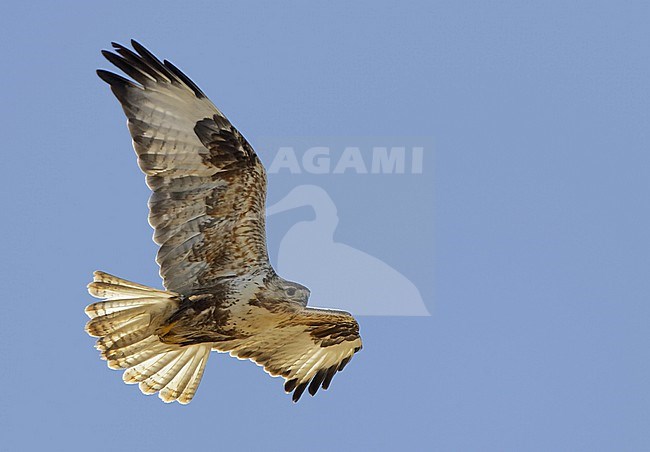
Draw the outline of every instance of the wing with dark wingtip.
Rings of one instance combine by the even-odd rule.
[[[102,70],[96,72],[109,85],[124,109],[140,167],[146,175],[147,183],[153,192],[149,202],[150,211],[149,222],[155,230],[154,241],[161,246],[156,258],[166,288],[185,295],[199,288],[209,287],[220,277],[247,274],[269,267],[265,236],[265,214],[266,176],[264,168],[254,151],[245,139],[192,81],[169,61],[162,62],[137,42],[131,41],[134,51],[113,42],[114,52],[102,51],[104,56],[133,80]]]
[[[262,366],[266,372],[273,376],[282,376],[285,380],[285,391],[289,393],[293,392],[292,399],[297,402],[306,389],[313,397],[320,387],[327,390],[335,374],[343,369],[352,358],[362,347],[358,323],[348,312],[313,308],[306,308],[298,313],[287,318],[278,315],[276,325],[247,339],[238,341],[234,347],[223,350],[216,346],[219,351],[229,351],[231,355],[243,359],[249,359]]]

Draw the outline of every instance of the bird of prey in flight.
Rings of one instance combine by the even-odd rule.
[[[113,42],[113,52],[103,51],[102,55],[131,79],[103,70],[97,70],[99,77],[108,84],[124,110],[139,165],[152,192],[149,202],[149,222],[155,231],[153,238],[160,247],[156,257],[165,290],[155,289],[97,271],[88,287],[90,294],[102,300],[88,306],[86,332],[97,339],[96,347],[112,369],[124,369],[123,381],[138,385],[144,394],[158,393],[164,402],[190,403],[197,389],[211,351],[228,352],[234,357],[253,360],[268,373],[285,379],[284,389],[296,403],[306,389],[313,396],[320,388],[327,389],[334,375],[342,370],[362,345],[357,321],[348,312],[308,307],[309,289],[281,278],[270,265],[266,248],[265,223],[266,172],[256,153],[242,135],[188,77],[169,61],[161,61],[136,41],[131,41],[133,50]]]

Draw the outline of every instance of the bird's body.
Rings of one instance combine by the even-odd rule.
[[[157,260],[166,290],[154,289],[97,271],[89,289],[91,294],[104,300],[88,306],[86,312],[91,318],[86,327],[88,333],[99,338],[97,347],[112,368],[125,369],[124,380],[128,383],[138,383],[145,394],[157,392],[164,401],[190,402],[196,391],[211,350],[225,352],[242,359],[252,359],[272,375],[286,378],[285,388],[296,402],[307,387],[312,395],[321,387],[327,389],[332,378],[361,347],[358,324],[350,314],[342,311],[308,308],[309,289],[279,277],[270,265],[266,248],[265,223],[266,171],[251,146],[192,81],[168,61],[161,62],[137,42],[132,41],[135,52],[118,44],[113,44],[116,53],[103,52],[107,59],[131,77],[134,81],[100,69],[97,74],[108,83],[124,109],[139,164],[153,193],[149,202],[149,221],[155,231],[153,240],[160,245]]]
[[[260,334],[273,327],[280,314],[288,318],[304,310],[304,305],[299,302],[264,297],[266,284],[263,277],[255,277],[242,283],[242,279],[230,278],[199,293],[183,298],[177,310],[165,322],[161,327],[163,332],[159,334],[161,341],[169,344],[188,345],[204,342],[220,344],[225,348],[232,349],[237,342]]]

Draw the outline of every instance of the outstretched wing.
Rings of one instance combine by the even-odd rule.
[[[247,141],[189,78],[168,61],[162,62],[137,42],[131,41],[134,51],[113,42],[115,53],[103,51],[104,56],[133,80],[102,70],[96,72],[108,84],[121,104],[128,119],[128,125],[140,166],[153,193],[149,201],[149,222],[155,230],[154,241],[161,246],[156,257],[165,288],[183,294],[213,285],[215,281],[224,276],[248,274],[269,267],[265,236],[264,210],[266,191],[266,176],[264,167]]]
[[[292,400],[296,403],[307,388],[311,396],[315,395],[319,388],[328,389],[332,379],[337,372],[343,370],[354,354],[362,348],[358,323],[349,313],[341,311],[306,308],[296,314],[288,317],[278,316],[278,323],[263,332],[238,342],[234,348],[227,350],[233,356],[243,359],[249,359],[262,366],[266,372],[273,376],[281,376],[286,380],[284,388],[287,393],[293,392]]]

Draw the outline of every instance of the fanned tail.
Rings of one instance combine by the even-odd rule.
[[[88,334],[99,338],[96,347],[112,369],[126,369],[122,379],[129,384],[139,384],[140,390],[147,395],[159,392],[159,397],[166,403],[176,401],[184,405],[191,401],[200,383],[211,348],[210,344],[183,346],[161,343],[157,334],[166,319],[177,310],[181,299],[176,293],[159,290],[128,281],[97,270],[94,274],[94,281],[88,285],[89,293],[93,296],[104,300],[87,306],[85,312],[90,318],[85,327]]]

